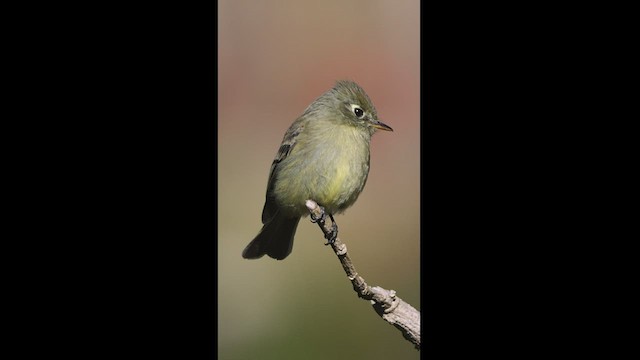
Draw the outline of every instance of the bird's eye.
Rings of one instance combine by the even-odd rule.
[[[352,104],[351,106],[352,110],[357,117],[361,119],[364,115],[364,111],[359,106]]]

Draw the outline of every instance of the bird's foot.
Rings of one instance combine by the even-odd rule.
[[[338,234],[338,227],[331,213],[329,216],[332,222],[331,231],[324,236],[328,242],[324,245],[329,245],[334,243],[337,238]],[[325,211],[324,207],[318,205],[320,209],[320,217],[315,217],[312,213],[310,221],[313,223],[317,223],[324,228],[327,213]]]
[[[330,233],[326,234],[325,235],[325,239],[329,240],[328,241],[325,245],[329,245],[334,243],[337,238],[338,234],[338,227],[331,213],[329,216],[332,222],[332,228]]]
[[[320,216],[321,217],[317,218],[312,214],[310,216],[311,219],[309,220],[313,223],[317,223],[321,225],[322,226],[324,225],[326,217],[326,215],[325,211],[323,207],[318,205],[318,206],[320,210]]]

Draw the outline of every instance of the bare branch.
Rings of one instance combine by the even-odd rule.
[[[354,289],[360,298],[370,300],[374,309],[384,320],[398,328],[406,339],[413,343],[416,348],[420,351],[420,312],[397,296],[395,290],[387,290],[380,287],[370,287],[365,281],[357,272],[347,252],[347,247],[340,239],[336,237],[335,241],[330,244],[335,253],[338,257],[347,276],[352,283]],[[310,212],[312,221],[317,223],[323,232],[325,237],[329,237],[332,232],[331,227],[326,224],[323,215],[324,211],[314,200],[307,200],[306,206]]]

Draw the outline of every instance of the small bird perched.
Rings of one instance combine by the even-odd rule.
[[[242,254],[243,258],[256,259],[266,254],[272,258],[282,260],[291,253],[296,229],[301,217],[309,215],[305,204],[306,200],[314,200],[328,213],[333,221],[333,215],[342,212],[353,204],[363,189],[368,176],[370,159],[370,139],[377,129],[393,131],[391,127],[378,120],[376,109],[363,89],[353,81],[337,81],[335,86],[315,100],[290,127],[285,134],[281,145],[271,167],[262,217],[263,227],[257,236],[247,245]],[[334,222],[333,241],[338,232]]]

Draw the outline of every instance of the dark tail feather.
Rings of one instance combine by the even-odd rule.
[[[262,257],[265,253],[272,258],[279,260],[286,258],[291,252],[295,233],[300,219],[299,217],[289,218],[279,216],[275,216],[271,221],[265,224],[258,235],[247,245],[242,254],[243,258],[250,259],[256,259]]]

